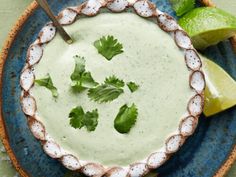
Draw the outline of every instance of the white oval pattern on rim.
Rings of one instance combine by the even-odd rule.
[[[151,154],[145,159],[139,162],[132,164],[128,167],[119,167],[107,168],[102,165],[94,163],[83,161],[61,148],[47,133],[44,126],[35,116],[37,110],[36,101],[30,94],[30,90],[33,86],[35,77],[32,67],[39,62],[43,54],[43,45],[51,41],[54,37],[56,33],[56,29],[51,22],[46,24],[40,32],[36,41],[29,47],[26,61],[27,63],[22,71],[20,79],[21,87],[23,91],[21,98],[21,103],[22,109],[28,118],[28,125],[34,136],[41,141],[44,150],[50,157],[59,159],[64,166],[69,169],[75,171],[79,171],[90,177],[99,177],[103,176],[108,177],[140,177],[145,175],[152,169],[157,168],[166,162],[170,156],[170,155],[179,150],[188,136],[192,135],[197,125],[199,116],[202,112],[204,103],[203,93],[205,86],[205,80],[204,75],[201,69],[202,63],[200,58],[193,46],[189,37],[181,28],[177,23],[174,18],[158,10],[155,5],[147,0],[111,0],[107,1],[103,0],[89,0],[76,7],[69,7],[61,11],[58,16],[59,22],[63,25],[70,25],[75,21],[78,15],[95,16],[103,6],[113,12],[121,12],[128,8],[133,8],[136,13],[141,16],[146,18],[151,17],[157,19],[157,23],[162,30],[170,33],[179,48],[183,51],[185,59],[186,65],[189,69],[190,73],[189,81],[190,87],[195,91],[196,95],[189,100],[186,116],[180,122],[177,132],[172,134],[166,141],[164,147],[160,150]]]

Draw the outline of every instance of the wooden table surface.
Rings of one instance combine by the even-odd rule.
[[[6,37],[12,26],[18,18],[23,11],[27,6],[29,4],[33,1],[31,0],[0,0],[0,40],[0,48],[2,48],[4,41]],[[228,177],[236,177],[236,164],[235,164],[227,176]]]

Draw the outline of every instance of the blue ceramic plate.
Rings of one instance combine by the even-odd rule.
[[[49,19],[41,9],[36,9],[29,17],[21,28],[17,36],[8,50],[8,53],[3,70],[2,81],[2,115],[8,137],[8,141],[12,150],[22,169],[32,177],[63,177],[68,171],[57,161],[47,156],[43,151],[39,142],[33,136],[28,128],[25,116],[21,110],[20,102],[19,98],[21,89],[20,88],[19,79],[20,73],[25,62],[27,48],[36,38],[39,31]],[[160,176],[171,177],[212,177],[228,158],[236,142],[236,108],[231,109],[208,119],[202,116],[197,129],[193,136],[189,138],[180,151],[175,154],[168,162],[156,171]],[[236,79],[236,58],[228,41],[225,41],[216,46],[208,48],[203,53],[212,59],[226,70],[232,77]],[[55,13],[57,13],[64,8],[68,6],[72,6],[78,4],[78,0],[50,0],[49,3]],[[167,0],[156,0],[154,1],[159,9],[175,16]]]

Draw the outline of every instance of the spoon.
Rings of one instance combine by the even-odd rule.
[[[49,6],[46,0],[36,0],[37,2],[44,11],[45,11],[49,18],[50,18],[57,29],[59,33],[66,43],[67,42],[69,44],[70,44],[74,41],[72,39],[64,29],[61,24],[60,24],[56,18],[53,14],[52,11]]]

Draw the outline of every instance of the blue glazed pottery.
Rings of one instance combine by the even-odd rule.
[[[19,82],[20,73],[25,62],[27,49],[30,44],[36,39],[40,30],[49,19],[42,10],[38,8],[28,19],[21,29],[9,50],[9,54],[4,66],[2,92],[2,112],[6,126],[6,130],[9,136],[10,145],[22,168],[32,177],[63,177],[70,171],[66,169],[57,161],[49,157],[44,153],[40,144],[33,136],[30,131],[27,124],[26,118],[21,109],[20,103],[20,99],[21,90]],[[203,115],[200,119],[199,125],[194,135],[190,137],[181,149],[166,163],[156,171],[160,176],[169,177],[212,177],[228,157],[236,142],[236,109],[232,108],[211,118],[205,118]],[[209,48],[202,52],[221,66],[236,80],[236,56],[233,52],[229,42],[225,41],[216,46]],[[50,0],[49,3],[54,12],[57,13],[65,7],[77,5],[82,2],[76,0]],[[155,0],[154,2],[160,10],[164,11],[174,16],[176,15],[172,10],[170,4],[165,0]]]

